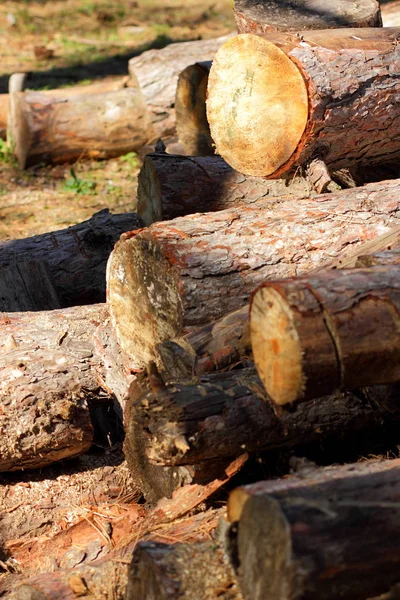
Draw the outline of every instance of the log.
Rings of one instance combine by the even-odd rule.
[[[250,34],[241,34],[225,43],[216,55],[210,72],[208,88],[207,115],[216,150],[232,167],[246,174],[276,179],[307,166],[314,159],[321,159],[331,171],[398,160],[400,153],[400,129],[399,106],[396,101],[400,88],[397,76],[400,47],[397,43],[398,28],[361,28],[312,31],[302,31],[296,34],[278,32],[261,37]]]
[[[90,413],[90,405],[111,400],[100,387],[94,368],[98,360],[93,355],[93,338],[96,327],[108,315],[105,305],[36,312],[3,313],[1,317],[0,363],[0,429],[3,433],[0,437],[0,471],[12,471],[30,468],[40,468],[53,462],[80,454],[88,450],[92,442],[93,434]]]
[[[206,102],[208,79],[209,73],[211,66],[211,61],[203,61],[188,66],[183,70],[179,76],[177,84],[175,101],[176,123],[176,128],[179,140],[183,145],[186,154],[190,156],[213,156],[215,152],[206,115]]]
[[[381,12],[383,24],[386,27],[400,27],[400,4],[398,0],[392,0],[394,1],[382,3],[381,8]]]
[[[359,269],[327,270],[311,275],[264,283],[253,295],[250,311],[250,330],[254,360],[266,391],[273,401],[279,405],[316,398],[340,390],[400,381],[400,349],[398,336],[399,322],[399,288],[400,267],[396,265]]]
[[[13,265],[5,266],[0,266],[0,309],[2,312],[13,311],[35,311],[56,308],[60,308],[60,303],[57,292],[54,286],[50,271],[49,265],[44,261],[22,261]]]
[[[156,598],[160,600],[175,600],[179,598],[183,600],[209,600],[217,598],[224,600],[244,600],[238,588],[234,571],[232,567],[228,562],[223,548],[215,539],[194,544],[171,544],[140,543],[134,553],[133,559],[129,569],[129,578],[125,596],[126,600],[150,600]]]
[[[112,158],[140,148],[153,135],[150,118],[142,93],[138,87],[132,87],[109,92],[86,94],[79,93],[72,96],[68,93],[62,96],[58,94],[51,95],[38,92],[19,92],[10,95],[10,115],[7,139],[12,146],[20,168],[40,163],[59,163],[72,162],[82,157],[99,159]]]
[[[122,235],[110,257],[107,269],[107,292],[113,329],[122,348],[139,366],[145,367],[151,359],[158,361],[157,345],[164,341],[179,338],[191,327],[202,326],[245,304],[251,291],[261,282],[270,279],[288,276],[322,267],[339,256],[344,257],[362,243],[380,235],[398,222],[399,195],[399,182],[393,181],[367,185],[361,189],[343,190],[336,195],[326,194],[310,199],[293,200],[288,199],[281,203],[259,202],[256,208],[244,207],[207,214],[198,214],[165,222],[155,223],[148,228]],[[379,209],[374,209],[374,199]]]
[[[363,0],[356,4],[350,3],[345,0],[336,0],[328,5],[322,0],[283,0],[235,0],[234,7],[234,15],[239,33],[254,33],[259,35],[276,31],[291,31],[296,32],[303,29],[324,29],[350,27],[382,27],[382,21],[379,3],[374,0]]]
[[[212,60],[217,50],[233,34],[212,39],[174,43],[167,46],[161,50],[149,50],[129,60],[129,73],[132,78],[136,78],[139,83],[149,109],[155,134],[155,138],[170,134],[175,130],[175,100],[176,88],[179,75],[187,66],[198,61]]]
[[[243,507],[237,529],[237,553],[239,564],[238,579],[244,598],[254,600],[269,598],[287,599],[296,597],[314,599],[361,599],[385,592],[398,581],[400,558],[398,550],[398,537],[400,530],[400,514],[396,491],[399,474],[398,468],[392,475],[390,482],[386,482],[386,473],[360,477],[350,476],[342,486],[340,479],[332,483],[305,486],[294,491],[289,495],[253,495],[248,498]]]
[[[132,448],[136,446],[150,464],[170,467],[191,466],[204,462],[210,464],[223,458],[238,456],[244,451],[249,453],[293,447],[303,444],[339,437],[362,430],[372,431],[400,418],[400,408],[398,404],[398,386],[383,386],[325,396],[312,403],[301,403],[292,411],[277,413],[262,388],[262,384],[254,368],[249,367],[170,383],[164,389],[148,391],[137,399],[130,398],[125,421],[125,444]]]
[[[18,262],[31,260],[44,261],[49,264],[51,276],[62,307],[105,302],[105,278],[106,262],[113,247],[121,233],[142,226],[135,213],[117,214],[111,214],[107,208],[93,215],[88,220],[63,230],[37,235],[30,238],[9,241],[0,243],[0,267],[15,265]]]
[[[138,215],[147,227],[156,221],[172,219],[177,217],[199,212],[209,212],[244,206],[251,206],[259,200],[271,198],[271,203],[275,198],[288,197],[302,198],[313,195],[313,188],[305,178],[295,177],[289,181],[283,179],[270,181],[254,177],[245,176],[235,171],[220,157],[182,156],[164,153],[152,153],[145,157],[138,177],[138,202],[137,209]]]
[[[378,265],[382,266],[387,265],[400,265],[400,247],[395,247],[394,249],[378,252],[371,254],[363,254],[358,257],[357,261],[355,266],[361,268],[368,267],[372,267]]]

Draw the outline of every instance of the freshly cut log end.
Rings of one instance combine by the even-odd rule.
[[[251,338],[255,363],[266,390],[275,403],[281,405],[296,401],[309,400],[337,391],[400,381],[399,352],[399,283],[400,272],[398,264],[360,269],[327,270],[311,275],[266,283],[254,293],[251,309]]]
[[[302,29],[322,29],[348,27],[373,27],[382,26],[382,22],[379,4],[374,0],[362,0],[356,3],[345,0],[300,0],[235,0],[234,13],[239,33],[254,33],[261,34],[270,31],[298,31]]]
[[[272,288],[261,288],[255,295],[252,303],[250,327],[251,342],[258,371],[266,389],[273,400],[279,404],[286,404],[301,396],[304,388],[304,382],[302,370],[302,352],[299,338],[293,316],[285,300],[278,291]]]
[[[215,142],[219,154],[234,168],[249,175],[266,176],[273,174],[292,156],[301,139],[307,123],[308,111],[308,94],[305,82],[299,70],[292,60],[276,45],[255,35],[239,35],[230,40],[218,51],[209,75],[207,114],[212,137]]]
[[[183,313],[182,304],[178,291],[174,269],[150,236],[131,237],[123,234],[110,257],[107,267],[107,300],[109,305],[113,327],[122,348],[131,357],[140,356],[145,363],[154,359],[156,345],[167,339],[173,339],[182,329]],[[138,332],[137,323],[141,324]],[[134,295],[130,290],[136,290]]]

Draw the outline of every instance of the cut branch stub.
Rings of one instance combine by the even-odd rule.
[[[307,87],[299,70],[292,60],[279,48],[274,44],[257,36],[245,35],[234,37],[224,45],[216,55],[209,76],[207,111],[212,137],[216,143],[218,151],[228,163],[239,171],[250,175],[267,176],[273,173],[290,158],[295,151],[307,124],[308,110]]]
[[[396,99],[400,89],[398,70],[400,46],[397,41],[398,28],[360,28],[304,31],[294,34],[282,32],[269,33],[262,37],[250,34],[241,34],[225,43],[216,55],[210,72],[208,86],[207,115],[216,150],[232,167],[245,174],[277,178],[282,177],[308,165],[315,158],[323,159],[330,171],[359,166],[374,165],[395,160],[400,156],[400,109]]]
[[[321,29],[351,27],[377,27],[382,26],[382,22],[379,4],[376,0],[361,0],[356,3],[345,0],[306,0],[235,0],[234,13],[239,33],[253,33],[262,34],[273,30],[296,31],[303,29]]]
[[[399,287],[400,268],[396,266],[336,271],[323,271],[317,274],[263,284],[254,294],[251,307],[251,336],[254,360],[266,390],[274,402],[281,405],[296,401],[316,398],[339,389],[350,389],[400,380],[400,352]]]

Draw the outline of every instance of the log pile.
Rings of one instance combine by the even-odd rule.
[[[223,39],[174,44],[161,51],[149,51],[129,61],[130,77],[108,91],[36,93],[10,90],[9,128],[21,166],[44,160],[71,160],[87,146],[88,135],[77,126],[90,106],[100,120],[119,106],[121,122],[92,128],[88,154],[104,157],[127,151],[126,134],[137,149],[156,137],[177,133],[189,156],[167,153],[161,142],[144,160],[138,183],[138,214],[110,215],[107,210],[68,230],[0,244],[0,433],[0,472],[14,476],[92,451],[100,437],[122,445],[132,481],[148,503],[144,508],[118,499],[104,508],[91,503],[86,517],[62,527],[53,535],[6,540],[0,551],[0,567],[9,572],[2,591],[11,599],[60,598],[249,600],[304,598],[395,598],[400,584],[399,514],[400,459],[353,462],[379,447],[387,458],[398,444],[400,363],[399,319],[400,199],[399,29],[382,26],[380,7],[375,0],[354,3],[301,0],[290,2],[236,0],[234,10],[240,35]],[[125,98],[135,99],[124,117]],[[348,461],[335,467],[316,465]]]

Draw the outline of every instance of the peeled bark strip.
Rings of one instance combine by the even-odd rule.
[[[108,399],[100,387],[93,367],[99,362],[93,355],[93,337],[98,324],[107,317],[106,305],[89,307],[76,307],[65,310],[55,310],[32,313],[4,313],[1,319],[0,366],[0,428],[3,433],[0,437],[0,471],[11,471],[29,468],[39,468],[58,460],[85,452],[91,445],[93,434],[88,404],[99,400],[104,401]]]
[[[351,392],[339,393],[321,398],[316,402],[299,404],[294,411],[283,411],[278,416],[264,391],[254,368],[245,368],[239,370],[213,374],[180,382],[173,382],[160,391],[149,391],[130,404],[128,416],[125,421],[126,443],[132,447],[136,445],[152,464],[176,467],[214,461],[226,457],[239,455],[244,451],[252,453],[262,450],[273,450],[321,440],[359,430],[380,428],[384,422],[400,419],[400,410],[397,400],[399,389],[394,386],[384,386]]]
[[[189,65],[199,61],[212,60],[216,52],[220,47],[230,36],[224,36],[214,39],[183,42],[171,44],[160,50],[149,50],[129,60],[129,74],[138,81],[150,112],[156,138],[164,134],[169,134],[175,130],[175,97],[178,78],[181,72]]]
[[[251,33],[262,34],[275,31],[298,31],[302,29],[322,29],[352,27],[378,27],[382,26],[379,3],[374,0],[363,0],[355,4],[344,0],[334,0],[328,3],[321,0],[235,0],[234,13],[239,33]]]
[[[101,159],[115,157],[141,148],[152,135],[150,117],[143,97],[139,88],[135,87],[97,94],[79,94],[72,96],[67,93],[62,97],[58,94],[51,96],[37,92],[18,92],[10,95],[10,109],[9,134],[20,168],[43,162],[58,163],[70,162],[82,157]]]
[[[157,598],[157,600],[174,600],[178,598],[184,600],[213,600],[217,598],[223,600],[242,600],[243,598],[238,588],[234,571],[232,567],[228,562],[224,549],[214,540],[190,544],[180,544],[170,545],[164,544],[140,543],[134,553],[133,559],[129,569],[129,580],[126,593],[126,600],[151,600]]]
[[[206,102],[208,79],[209,73],[211,66],[211,61],[204,61],[190,65],[183,70],[179,77],[177,84],[175,103],[176,117],[176,127],[178,136],[184,147],[185,153],[190,156],[213,156],[215,153],[206,114]]]
[[[13,240],[0,243],[0,266],[11,266],[18,262],[31,260],[46,261],[49,265],[52,278],[62,306],[80,305],[105,302],[105,279],[106,263],[113,246],[122,233],[141,226],[140,222],[135,213],[117,214],[111,214],[107,208],[93,215],[88,220],[63,230],[43,234],[24,239]]]
[[[281,33],[268,34],[265,38],[248,34],[239,35],[225,43],[216,55],[209,75],[207,114],[211,132],[217,151],[232,167],[245,174],[278,178],[306,165],[316,158],[322,159],[331,171],[358,166],[371,165],[397,160],[400,155],[400,107],[396,99],[400,91],[398,72],[400,49],[397,39],[398,28],[363,28],[314,31],[302,31],[297,34]]]
[[[108,298],[113,327],[121,347],[138,365],[144,367],[152,360],[158,361],[157,344],[181,337],[189,327],[205,325],[231,311],[242,307],[255,287],[267,279],[286,277],[321,267],[333,261],[335,257],[346,255],[350,246],[353,253],[356,246],[379,235],[399,221],[399,183],[394,181],[341,191],[337,195],[327,194],[310,199],[294,200],[286,199],[281,203],[258,202],[257,208],[243,207],[214,213],[193,215],[166,222],[155,223],[148,228],[122,235],[110,257],[107,268]]]
[[[60,308],[59,298],[53,283],[48,263],[41,261],[21,261],[13,265],[5,266],[0,266],[0,309],[2,312],[13,311],[33,311]]]
[[[265,283],[256,291],[252,299],[250,314],[251,339],[255,363],[267,393],[275,403],[281,405],[300,400],[307,400],[331,393],[336,390],[351,389],[370,385],[400,381],[399,311],[400,267],[394,265],[373,267],[364,269],[328,270],[312,275]]]
[[[379,474],[362,477],[352,478],[346,482],[347,490],[341,490],[340,481],[336,480],[334,489],[330,483],[296,490],[286,497],[261,495],[250,496],[245,503],[238,524],[237,545],[239,568],[239,584],[245,598],[260,600],[267,598],[291,599],[295,597],[319,600],[342,598],[351,599],[361,599],[385,592],[398,581],[400,558],[398,539],[400,531],[400,512],[395,491],[399,476],[398,472],[393,472],[391,481],[392,491],[382,486]]]
[[[300,198],[313,196],[313,188],[305,178],[297,177],[287,181],[282,179],[271,181],[249,176],[245,176],[235,171],[220,157],[181,156],[164,153],[154,153],[146,155],[138,179],[138,215],[148,227],[155,221],[171,219],[197,212],[209,212],[244,206],[250,206],[259,200],[270,198],[293,197]]]

